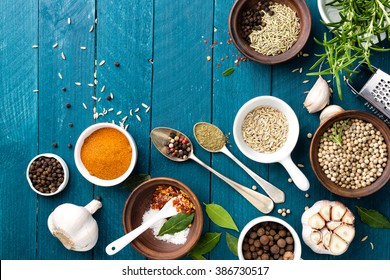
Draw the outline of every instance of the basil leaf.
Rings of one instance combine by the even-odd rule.
[[[147,174],[141,173],[142,174],[133,175],[127,178],[122,184],[120,188],[123,189],[129,190],[131,191],[145,181],[149,180],[151,177],[151,176]]]
[[[208,232],[203,234],[195,246],[189,253],[188,255],[193,257],[203,255],[207,253],[211,252],[218,243],[220,239],[221,233],[215,232]]]
[[[157,236],[161,236],[165,234],[173,234],[181,231],[187,228],[189,224],[191,224],[192,221],[194,216],[194,213],[191,214],[179,213],[178,214],[172,217],[165,222],[161,228]]]
[[[231,75],[235,70],[235,69],[236,68],[232,67],[227,69],[221,74],[226,77],[227,76]]]
[[[188,255],[194,260],[206,260],[206,259],[203,255],[194,254],[192,255]]]
[[[375,210],[368,209],[356,206],[359,215],[362,222],[368,225],[369,227],[376,228],[390,229],[390,223],[388,219],[382,214]]]
[[[206,212],[209,218],[217,225],[221,227],[230,229],[234,230],[238,232],[239,231],[235,223],[230,215],[222,206],[215,204],[205,204],[206,210]]]
[[[226,233],[226,239],[227,245],[230,251],[236,256],[238,256],[238,238],[232,235],[227,232]]]

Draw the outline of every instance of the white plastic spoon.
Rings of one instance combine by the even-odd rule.
[[[168,201],[160,211],[154,216],[135,229],[118,239],[109,244],[106,248],[106,253],[109,255],[113,255],[117,253],[130,243],[136,238],[148,229],[154,224],[160,220],[171,217],[178,214],[176,207],[173,205],[173,201],[177,198],[173,198]]]

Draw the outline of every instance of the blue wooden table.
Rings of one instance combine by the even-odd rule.
[[[297,57],[286,63],[272,66],[239,60],[242,56],[230,41],[227,23],[230,10],[235,0],[218,1],[208,0],[132,0],[128,1],[88,0],[46,0],[26,1],[0,1],[0,87],[1,91],[0,132],[1,169],[0,182],[1,259],[128,259],[144,259],[130,245],[114,256],[107,256],[105,246],[123,234],[122,209],[130,192],[117,186],[109,188],[94,186],[87,182],[76,169],[72,148],[81,132],[95,122],[114,121],[117,125],[127,115],[128,131],[133,135],[138,145],[139,157],[134,174],[146,173],[154,177],[166,176],[180,180],[192,188],[201,202],[220,204],[229,212],[241,230],[250,219],[263,215],[221,180],[193,162],[178,164],[167,160],[150,144],[149,133],[156,126],[167,126],[176,128],[189,136],[195,142],[192,132],[193,125],[200,121],[213,122],[227,134],[231,133],[235,114],[245,102],[256,96],[271,95],[283,99],[295,110],[300,123],[300,135],[292,156],[294,162],[304,164],[302,170],[311,182],[309,197],[288,181],[289,176],[280,164],[261,164],[250,160],[240,153],[231,134],[229,148],[244,164],[286,192],[286,203],[276,205],[270,216],[282,217],[276,211],[282,208],[291,209],[291,213],[284,218],[301,235],[301,216],[305,208],[324,198],[344,202],[356,216],[356,237],[346,253],[338,257],[315,254],[303,243],[302,259],[390,259],[390,235],[388,230],[370,228],[361,222],[357,215],[355,205],[376,210],[390,218],[390,191],[389,184],[377,193],[361,199],[347,199],[332,194],[319,183],[310,167],[308,133],[314,133],[319,124],[319,114],[309,114],[303,106],[305,94],[314,84],[316,77],[308,77],[309,68],[316,60],[315,54],[323,51],[314,41],[314,37],[321,38],[327,30],[320,22],[316,0],[307,0],[312,16],[312,32],[303,52],[310,55]],[[84,253],[68,251],[50,233],[47,227],[47,216],[60,204],[67,202],[84,206],[96,196],[102,196],[103,207],[94,216],[99,226],[99,239],[93,250]],[[28,186],[25,173],[28,162],[36,155],[45,152],[52,152],[64,158],[70,168],[70,182],[63,192],[53,197],[38,196]],[[210,154],[195,143],[194,150],[200,159],[234,180],[249,187],[255,183],[244,171],[222,154]],[[225,242],[225,230],[215,225],[205,216],[204,231],[223,232],[221,240],[215,249],[207,255],[207,259],[238,259],[228,249]],[[340,105],[345,109],[367,110],[343,84],[344,98],[341,102],[335,94],[331,102]],[[390,72],[390,53],[376,53],[371,62],[386,72]],[[106,115],[93,120],[94,105],[98,113],[111,109]],[[235,66],[235,72],[227,77],[222,76],[222,71]],[[129,115],[137,110],[141,121]],[[141,103],[151,106],[148,113]],[[105,98],[111,93],[114,98],[110,101]],[[302,73],[291,70],[302,67]],[[93,86],[96,72],[97,86]],[[365,242],[360,240],[365,236],[369,236]],[[53,142],[58,143],[58,147],[52,147]],[[239,233],[228,231],[237,237]]]

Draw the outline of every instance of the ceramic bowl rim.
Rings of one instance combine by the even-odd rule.
[[[251,99],[241,106],[235,117],[233,125],[233,134],[235,142],[240,151],[247,157],[255,161],[263,163],[270,163],[279,162],[289,157],[291,153],[294,149],[297,143],[299,135],[299,121],[294,111],[286,102],[279,98],[272,96],[259,96]],[[272,153],[261,153],[256,151],[247,145],[243,139],[241,127],[246,115],[259,106],[270,106],[278,110],[284,114],[289,124],[289,129],[286,143],[278,150]]]
[[[31,159],[27,166],[26,175],[27,181],[31,189],[36,193],[43,196],[53,196],[59,193],[64,190],[68,183],[69,179],[69,169],[66,163],[62,157],[53,153],[42,153],[37,155]],[[50,193],[42,193],[35,189],[29,177],[29,169],[33,161],[40,157],[43,157],[54,158],[62,165],[64,172],[64,179],[63,183],[59,186],[56,192]]]
[[[134,197],[138,195],[147,189],[161,184],[165,184],[172,185],[176,187],[184,189],[189,196],[195,200],[192,201],[197,209],[195,210],[194,222],[199,226],[196,229],[195,233],[190,245],[183,244],[185,250],[177,251],[168,255],[161,257],[162,253],[159,254],[159,258],[157,258],[157,250],[154,252],[156,255],[145,252],[142,249],[141,243],[136,239],[131,243],[132,247],[138,252],[142,255],[150,259],[178,259],[186,255],[196,244],[200,238],[202,233],[204,220],[202,207],[199,200],[196,195],[191,188],[179,180],[167,177],[156,177],[148,180],[142,183],[135,188],[130,194],[126,200],[122,212],[122,224],[125,234],[128,233],[127,228],[133,229],[131,225],[131,220],[126,216],[130,206],[131,202],[135,199]]]
[[[74,158],[77,168],[83,177],[91,183],[99,186],[106,187],[111,187],[119,184],[123,182],[127,178],[128,178],[133,171],[135,167],[137,160],[138,153],[136,144],[134,139],[130,133],[122,128],[115,124],[109,123],[96,123],[86,128],[79,136],[75,146],[74,153]],[[116,179],[108,180],[101,179],[94,176],[90,175],[88,171],[84,165],[81,160],[81,148],[83,144],[85,139],[94,132],[102,128],[113,128],[117,130],[123,134],[127,138],[132,149],[132,156],[131,161],[129,167],[124,174],[117,178]]]
[[[302,244],[299,237],[298,233],[296,231],[290,224],[283,220],[279,218],[272,216],[261,216],[253,219],[247,223],[241,231],[238,240],[238,248],[237,246],[239,260],[245,260],[245,259],[242,252],[242,245],[246,234],[253,226],[263,222],[275,222],[280,224],[284,226],[288,229],[292,236],[294,240],[294,259],[292,260],[299,260],[301,259],[302,251]]]

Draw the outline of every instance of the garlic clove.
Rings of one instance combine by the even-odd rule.
[[[344,111],[345,110],[341,107],[337,105],[328,105],[330,106],[326,106],[322,111],[319,117],[320,119],[320,123],[322,123],[324,122],[331,117],[339,113]]]
[[[334,230],[335,235],[336,234],[349,244],[353,239],[355,235],[355,229],[353,226],[346,224],[342,224]]]
[[[305,100],[303,104],[305,106],[309,113],[314,113],[319,111],[323,109],[327,105],[329,104],[330,98],[330,90],[328,84],[322,77],[323,76],[319,76],[316,82],[307,95]]]
[[[312,227],[310,228],[316,229],[320,229],[324,227],[325,225],[325,220],[318,214],[316,214],[312,216],[309,218],[308,224]]]
[[[331,210],[331,219],[334,221],[341,221],[342,217],[343,217],[347,210],[347,209],[344,205],[340,204],[337,204],[333,206]]]
[[[341,238],[336,234],[332,234],[330,240],[329,246],[329,250],[334,254],[332,255],[340,255],[346,251],[348,247],[348,243]]]
[[[324,254],[339,255],[343,253],[347,250],[355,235],[354,218],[353,213],[342,203],[335,201],[321,200],[323,201],[318,201],[310,208],[304,212],[301,219],[302,223],[302,237],[305,244],[311,248],[315,252],[319,254]]]
[[[319,212],[319,213],[326,222],[330,221],[330,212],[331,206],[329,205],[325,205],[323,206],[322,206]]]

